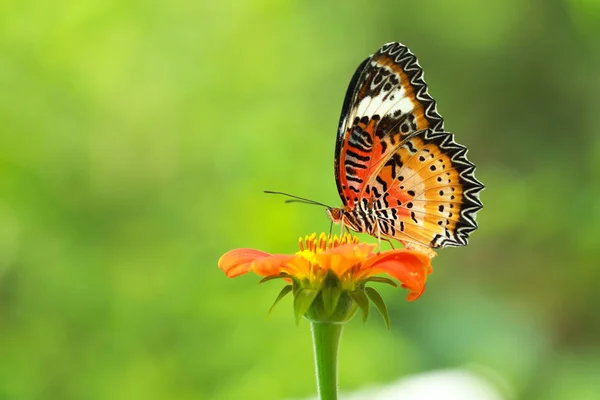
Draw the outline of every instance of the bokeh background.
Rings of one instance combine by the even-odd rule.
[[[357,65],[385,42],[402,41],[417,55],[446,126],[469,151],[485,186],[479,228],[466,248],[440,250],[424,297],[408,304],[403,291],[381,288],[391,310],[392,330],[387,331],[375,312],[366,327],[353,320],[345,331],[341,348],[340,385],[347,392],[413,374],[447,368],[468,368],[488,378],[507,399],[600,399],[600,199],[600,74],[600,3],[594,0],[416,1],[173,1],[59,0],[54,2],[6,0],[0,3],[0,399],[278,399],[311,396],[315,391],[309,326],[294,326],[290,299],[285,299],[266,324],[266,311],[281,287],[278,281],[259,286],[255,275],[228,280],[216,266],[219,255],[234,247],[251,247],[273,252],[295,252],[297,236],[330,229],[324,210],[315,207],[283,204],[283,199],[262,194],[263,189],[282,190],[334,205],[340,204],[333,176],[333,151],[339,113],[346,87]]]

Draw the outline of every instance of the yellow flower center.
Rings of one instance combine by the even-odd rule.
[[[353,235],[345,234],[340,238],[336,235],[332,236],[321,233],[317,239],[316,233],[308,235],[304,238],[299,238],[299,251],[294,254],[307,261],[309,265],[308,275],[305,277],[312,283],[320,283],[332,265],[321,265],[318,255],[321,253],[339,246],[349,244],[359,244],[359,239]]]
[[[311,262],[311,258],[308,258],[310,252],[313,256],[328,249],[335,248],[341,245],[350,244],[359,244],[359,238],[350,234],[345,234],[340,238],[336,235],[332,236],[321,233],[318,239],[315,232],[311,236],[308,235],[304,238],[299,238],[299,245],[300,251],[295,254],[305,257]]]

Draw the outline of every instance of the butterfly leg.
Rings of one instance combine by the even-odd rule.
[[[393,251],[394,249],[395,251],[395,246],[394,248],[392,241],[388,238],[384,238],[382,239],[389,243]]]
[[[381,235],[379,223],[377,219],[375,219],[375,223],[377,227],[377,237],[378,241],[377,252],[378,255],[381,251]]]
[[[378,253],[381,252],[381,240],[388,242],[393,250],[395,249],[392,242],[389,238],[383,237],[382,239],[380,228],[378,223],[377,225],[377,229],[378,247]]]

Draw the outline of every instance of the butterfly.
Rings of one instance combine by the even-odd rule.
[[[436,108],[436,102],[428,93],[428,88],[423,78],[423,71],[413,53],[403,44],[394,42],[386,44],[359,65],[350,82],[343,104],[336,141],[334,166],[337,188],[342,201],[342,207],[327,207],[327,214],[331,220],[359,233],[367,233],[383,240],[396,239],[407,248],[418,250],[432,257],[436,255],[432,249],[466,245],[470,234],[477,228],[476,213],[483,207],[478,195],[484,187],[474,176],[475,166],[466,158],[467,148],[455,142],[452,134],[444,130],[444,122]]]

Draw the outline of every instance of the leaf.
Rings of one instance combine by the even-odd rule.
[[[368,281],[379,283],[383,283],[388,284],[394,287],[398,287],[397,283],[394,281],[388,278],[382,277],[373,276],[365,280],[365,282],[370,282]]]
[[[341,291],[340,287],[329,287],[321,289],[321,300],[322,298],[324,312],[329,316],[330,316],[335,312],[340,299]]]
[[[280,301],[289,293],[292,291],[292,285],[285,285],[280,292],[272,305],[269,310],[267,316],[267,321],[268,321],[274,308],[278,303]]]
[[[366,287],[365,290],[366,293],[370,299],[374,304],[383,318],[385,323],[388,330],[390,329],[390,323],[388,310],[386,305],[380,294],[374,289],[370,287]]]
[[[354,290],[356,291],[349,292],[349,293],[351,297],[357,304],[361,309],[363,313],[363,322],[364,324],[367,320],[369,313],[369,302],[367,297],[363,291],[361,290]]]
[[[261,284],[268,281],[278,279],[290,277],[288,274],[282,273],[283,274],[272,276],[267,276],[263,278],[259,281],[259,284]]]
[[[294,297],[294,309],[296,324],[298,325],[300,320],[302,317],[310,307],[318,294],[319,290],[315,289],[311,289],[301,288],[295,292]]]

